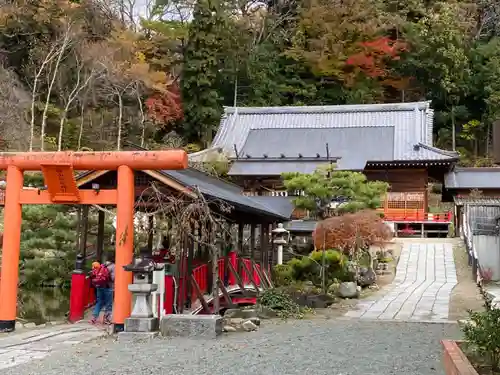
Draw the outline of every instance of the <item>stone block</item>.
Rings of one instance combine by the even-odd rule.
[[[151,332],[158,331],[159,326],[157,318],[134,318],[132,317],[125,320],[125,328],[124,326],[126,332]]]
[[[150,341],[159,335],[159,332],[122,332],[118,333],[118,341],[121,342],[141,342]]]
[[[199,315],[177,314],[172,314],[162,317],[160,324],[160,331],[163,336],[186,337],[191,337],[214,338],[222,334],[223,322],[223,318],[219,315]]]

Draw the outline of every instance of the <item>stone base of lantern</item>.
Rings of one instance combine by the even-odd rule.
[[[210,338],[212,339],[217,337],[222,334],[222,328],[223,318],[219,315],[200,315],[178,314],[171,314],[163,317],[161,320],[160,327],[160,331],[163,336],[197,337]]]
[[[146,318],[142,318],[130,317],[125,320],[125,332],[153,332],[159,330],[159,322],[158,318],[152,317]]]

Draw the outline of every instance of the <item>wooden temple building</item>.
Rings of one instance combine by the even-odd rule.
[[[454,215],[455,231],[456,235],[460,234],[464,224],[463,222],[464,218],[463,212],[466,205],[489,207],[500,206],[500,168],[496,167],[470,168],[455,167],[446,174],[443,186],[442,197],[443,202],[454,202]]]
[[[363,172],[369,180],[379,180],[389,182],[390,188],[381,208],[387,221],[407,226],[413,223],[420,225],[437,222],[446,223],[451,219],[448,214],[428,214],[428,185],[430,181],[443,182],[445,176],[458,160],[458,153],[439,149],[433,146],[433,111],[428,102],[389,104],[285,107],[227,108],[211,147],[227,155],[232,161],[229,174],[237,184],[243,187],[245,195],[274,197],[276,201],[289,199],[280,176],[285,172],[295,172],[310,173],[322,165],[335,164],[337,169]],[[300,231],[310,230],[315,226],[301,223]],[[294,212],[294,219],[300,218],[304,213]]]

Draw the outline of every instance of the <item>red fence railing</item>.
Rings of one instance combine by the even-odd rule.
[[[241,277],[244,285],[245,284],[250,284],[250,279],[251,279],[246,270],[247,269],[251,272],[254,280],[256,281],[257,285],[260,285],[260,278],[257,271],[253,268],[251,259],[247,259],[241,258],[241,262],[244,263],[246,267],[242,267],[241,270]],[[257,268],[260,268],[260,265],[256,265]]]
[[[92,287],[90,280],[85,274],[76,272],[72,276],[70,299],[70,305],[69,322],[75,322],[81,320],[86,310],[94,305],[96,301],[95,288]],[[250,276],[245,269],[248,269],[257,285],[261,286],[261,280],[258,272],[255,268],[260,269],[260,265],[255,264],[249,259],[241,258],[237,258],[236,252],[230,252],[227,258],[233,267],[240,276],[244,285],[252,285]],[[210,264],[200,264],[195,267],[192,272],[193,278],[196,282],[202,295],[209,294],[212,282],[212,274]],[[181,306],[187,301],[195,302],[198,297],[197,291],[190,279],[182,276],[178,278],[177,291],[177,306]],[[167,314],[173,313],[175,284],[173,275],[165,275],[165,284],[164,307]],[[236,278],[225,265],[225,258],[218,259],[218,274],[220,279],[226,286],[231,285],[237,285]],[[185,275],[185,270],[187,270],[187,261],[180,264],[180,273]],[[245,264],[246,268],[241,265]],[[188,298],[188,290],[190,295]]]
[[[440,213],[430,213],[416,212],[400,213],[384,212],[384,220],[388,221],[401,222],[421,222],[448,223],[453,220],[453,216],[452,212]]]

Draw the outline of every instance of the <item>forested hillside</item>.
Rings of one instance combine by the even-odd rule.
[[[187,146],[193,151],[209,143],[218,124],[223,105],[256,106],[348,104],[432,100],[435,116],[436,146],[451,150],[454,140],[466,164],[487,165],[492,124],[500,115],[500,4],[492,0],[453,1],[415,0],[270,0],[266,3],[240,0],[152,0],[145,5],[134,0],[0,0],[0,110],[0,134],[3,149],[39,150],[60,149],[117,149],[127,140],[152,147]]]

